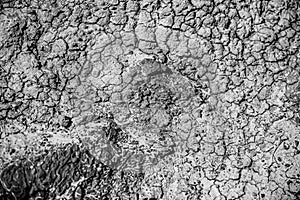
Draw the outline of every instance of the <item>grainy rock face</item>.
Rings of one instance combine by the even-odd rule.
[[[110,200],[229,200],[238,199],[295,200],[300,199],[300,17],[300,4],[299,0],[244,1],[210,0],[49,0],[1,0],[0,5],[0,200]]]

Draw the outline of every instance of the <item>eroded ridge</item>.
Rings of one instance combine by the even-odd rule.
[[[254,199],[291,200],[300,198],[300,146],[299,85],[300,3],[296,0],[249,1],[205,0],[67,0],[36,1],[1,0],[0,8],[0,200],[36,199],[149,199],[188,199],[213,200],[238,199],[249,200]]]

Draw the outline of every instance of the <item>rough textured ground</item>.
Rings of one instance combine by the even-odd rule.
[[[239,0],[61,0],[0,0],[0,200],[147,200],[300,200],[300,3],[296,0]]]

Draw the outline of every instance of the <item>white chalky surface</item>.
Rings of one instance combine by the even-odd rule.
[[[300,2],[296,0],[272,0],[268,1],[252,0],[108,0],[0,0],[0,200],[196,200],[300,200],[300,15]]]

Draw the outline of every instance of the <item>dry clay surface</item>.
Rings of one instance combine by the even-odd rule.
[[[300,200],[300,4],[297,0],[206,0],[0,0],[0,200],[184,200]]]

